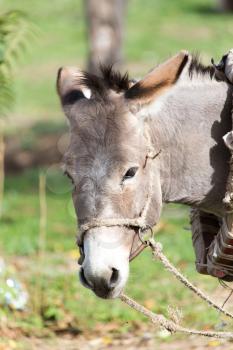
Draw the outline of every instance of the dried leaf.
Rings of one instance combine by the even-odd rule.
[[[158,233],[166,227],[166,223],[162,221],[161,221],[153,228],[153,232],[154,234]]]
[[[80,256],[79,250],[77,249],[73,249],[68,252],[69,257],[75,260],[77,260]]]
[[[113,343],[113,339],[111,337],[107,336],[106,336],[102,338],[103,343],[106,345],[111,345]]]
[[[218,340],[212,340],[208,342],[208,346],[213,347],[217,347],[222,344],[221,343],[219,340]]]
[[[144,304],[146,308],[151,309],[155,306],[155,302],[154,299],[148,299],[144,301]]]

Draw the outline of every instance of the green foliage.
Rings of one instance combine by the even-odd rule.
[[[30,39],[34,36],[35,30],[34,32],[33,27],[25,13],[21,11],[10,11],[0,15],[0,84],[1,88],[0,91],[0,113],[4,114],[8,111],[11,106],[13,102],[13,89],[12,85],[13,75],[14,69],[22,53],[26,48],[28,44]]]

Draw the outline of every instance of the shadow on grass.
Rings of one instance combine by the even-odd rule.
[[[233,12],[227,12],[221,11],[218,7],[214,6],[210,6],[207,4],[193,4],[195,3],[191,4],[187,7],[186,12],[193,13],[195,13],[201,16],[222,16],[220,17],[227,16],[233,16]]]

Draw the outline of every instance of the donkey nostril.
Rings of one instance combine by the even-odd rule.
[[[118,270],[114,268],[112,268],[112,274],[110,280],[110,284],[112,285],[116,283],[119,277],[119,270]]]

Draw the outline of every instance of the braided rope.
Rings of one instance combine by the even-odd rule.
[[[156,242],[152,237],[150,240],[149,238],[149,244],[152,250],[153,256],[159,259],[167,270],[173,274],[179,281],[192,291],[199,297],[203,300],[207,302],[208,304],[220,312],[224,314],[230,318],[233,319],[233,314],[225,310],[220,306],[218,305],[208,296],[201,290],[197,287],[192,284],[178,269],[174,266],[162,252],[162,248],[161,244]]]
[[[207,337],[221,338],[226,339],[233,339],[233,333],[231,332],[208,331],[204,331],[193,329],[186,328],[181,326],[173,321],[168,319],[164,316],[160,314],[157,314],[149,310],[132,299],[125,294],[121,294],[120,299],[129,306],[139,312],[143,314],[150,319],[152,323],[156,324],[172,333],[179,332],[195,335],[199,335]],[[225,310],[220,306],[213,301],[204,293],[198,288],[193,285],[178,269],[174,266],[162,252],[162,248],[161,244],[157,242],[151,237],[146,243],[151,247],[153,256],[159,259],[167,270],[173,274],[177,279],[204,301],[206,301],[209,305],[233,320],[233,315],[229,312]]]
[[[233,339],[233,333],[229,332],[207,331],[201,331],[199,330],[186,328],[181,326],[173,321],[168,319],[164,316],[160,314],[157,314],[149,310],[145,307],[135,301],[131,298],[124,294],[121,294],[120,299],[129,306],[142,314],[147,317],[155,324],[165,329],[171,333],[174,333],[179,332],[188,334],[193,335],[201,335],[201,336],[217,338],[222,339]]]

